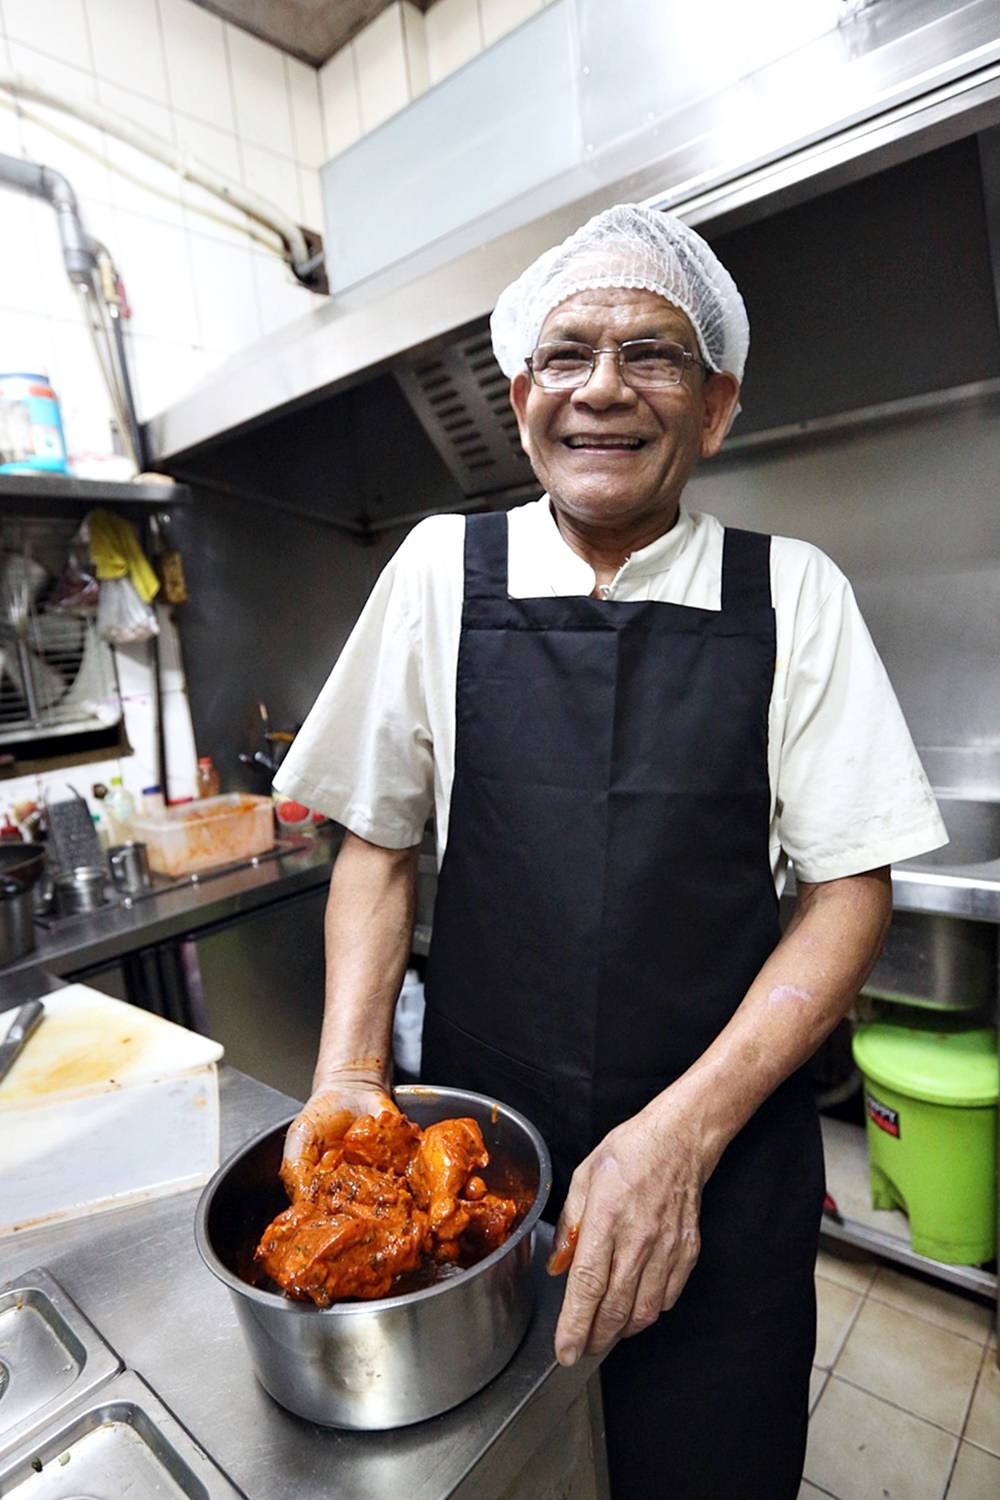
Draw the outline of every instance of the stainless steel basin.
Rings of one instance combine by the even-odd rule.
[[[938,803],[950,840],[946,846],[902,863],[912,867],[962,867],[983,864],[1000,859],[1000,800],[974,799],[937,793]]]

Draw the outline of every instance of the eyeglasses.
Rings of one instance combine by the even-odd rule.
[[[675,342],[656,339],[627,340],[616,347],[596,348],[588,344],[572,342],[551,342],[539,344],[525,362],[533,382],[544,389],[566,391],[581,388],[589,382],[600,354],[615,355],[620,379],[635,390],[669,387],[681,383],[688,365],[699,365],[707,375],[713,373],[705,363]]]

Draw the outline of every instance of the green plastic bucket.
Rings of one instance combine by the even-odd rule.
[[[998,1080],[997,1035],[993,1028],[952,1031],[879,1022],[858,1028],[853,1041],[854,1058],[863,1076],[872,1199],[874,1208],[900,1208],[908,1215],[913,1250],[946,1263],[977,1265],[993,1259],[997,1245],[997,1118]]]

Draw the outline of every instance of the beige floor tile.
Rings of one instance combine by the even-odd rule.
[[[828,1242],[818,1252],[816,1267],[817,1273],[828,1280],[862,1294],[868,1290],[879,1268],[879,1263],[863,1251],[851,1245]]]
[[[888,1496],[893,1500],[941,1500],[956,1446],[955,1437],[833,1377],[829,1380],[810,1424],[805,1477],[840,1500],[873,1500]]]
[[[835,1366],[836,1374],[908,1411],[959,1434],[966,1416],[981,1361],[981,1350],[969,1340],[883,1304],[868,1299],[861,1310]]]
[[[974,1341],[983,1346],[988,1338],[992,1321],[992,1312],[989,1305],[976,1299],[928,1282],[903,1270],[883,1266],[876,1275],[869,1294],[872,1298],[924,1319]]]
[[[956,1464],[947,1493],[947,1500],[996,1500],[1000,1492],[1000,1457],[996,1457],[963,1442],[960,1447]]]
[[[810,1372],[809,1395],[809,1413],[813,1412],[828,1378],[828,1370],[814,1366]]]
[[[825,1500],[826,1494],[827,1493],[814,1486],[807,1481],[803,1481],[798,1494],[798,1500],[814,1500],[814,1496],[819,1500]]]
[[[985,1354],[968,1421],[963,1437],[1000,1457],[1000,1371],[996,1364],[995,1349],[988,1348]]]
[[[843,1346],[854,1318],[863,1300],[859,1294],[817,1275],[816,1280],[817,1306],[817,1343],[814,1363],[824,1369],[832,1367]]]

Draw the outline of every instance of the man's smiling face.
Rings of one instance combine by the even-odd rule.
[[[602,355],[586,385],[571,391],[545,391],[520,372],[512,382],[511,401],[518,420],[521,442],[539,480],[562,511],[582,525],[616,530],[633,528],[661,516],[669,528],[675,518],[680,495],[699,457],[712,455],[721,444],[739,389],[733,376],[705,374],[699,364],[688,363],[679,385],[637,391],[622,381],[614,356]],[[545,320],[537,342],[574,341],[611,349],[630,339],[669,339],[700,359],[697,341],[687,315],[655,293],[637,288],[603,288],[579,292],[554,308]]]

